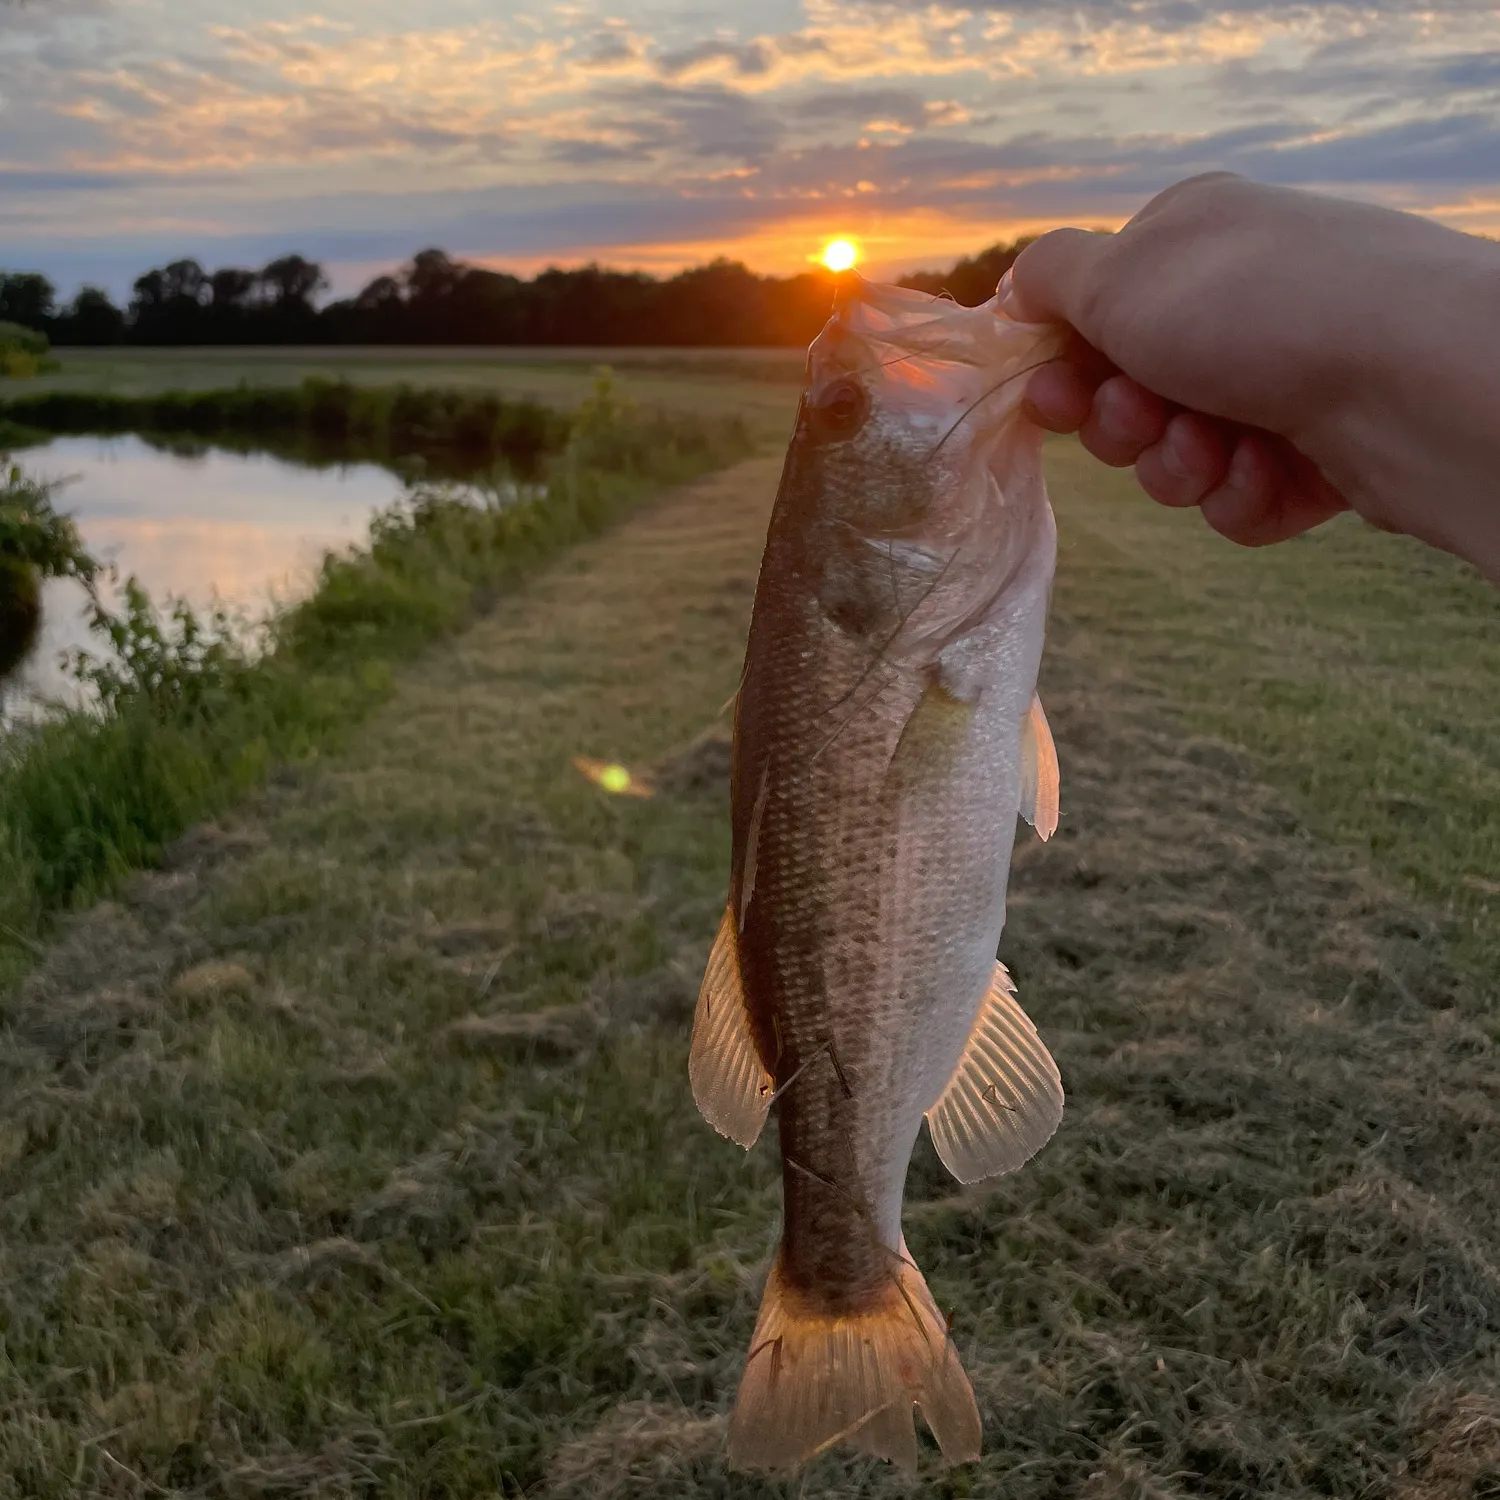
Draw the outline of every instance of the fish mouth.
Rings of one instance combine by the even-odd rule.
[[[982,401],[987,429],[999,424],[1020,400],[1025,387],[1019,378],[1061,353],[1065,333],[1061,326],[1017,323],[1001,309],[995,297],[975,308],[917,290],[874,283],[851,272],[841,279],[831,318],[809,350],[806,398],[817,406],[838,382],[854,377],[868,385],[878,404],[898,408],[929,423],[939,444]]]
[[[850,272],[837,291],[828,332],[836,328],[845,336],[940,362],[970,366],[996,374],[1016,347],[1040,342],[1061,348],[1063,330],[1057,325],[1017,322],[1002,309],[996,296],[975,307],[966,307],[952,299],[905,287],[874,283]],[[1017,330],[1026,330],[1032,338],[1016,338]]]

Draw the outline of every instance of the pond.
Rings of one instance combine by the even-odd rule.
[[[367,462],[312,469],[266,455],[207,450],[188,453],[163,450],[133,436],[59,438],[18,455],[27,473],[39,479],[65,481],[56,498],[58,508],[72,515],[90,552],[119,568],[121,578],[135,573],[159,604],[169,596],[182,596],[202,610],[217,601],[258,618],[275,601],[295,598],[310,588],[324,552],[365,538],[371,514],[400,497],[403,482],[389,470]],[[46,699],[76,699],[76,688],[60,669],[60,653],[91,642],[83,614],[85,595],[77,585],[49,583],[44,595],[44,623],[38,647],[0,698],[0,721],[29,715]]]

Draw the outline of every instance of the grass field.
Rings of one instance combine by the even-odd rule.
[[[719,1453],[780,1201],[773,1143],[745,1157],[697,1121],[685,1078],[687,1022],[727,875],[723,742],[708,731],[735,684],[777,455],[692,485],[572,553],[402,676],[391,700],[337,758],[286,774],[72,926],[9,1001],[0,1078],[0,1496],[741,1496],[928,1495],[1154,1500],[1193,1496],[1478,1497],[1500,1495],[1499,1026],[1496,1010],[1500,600],[1457,565],[1347,523],[1266,555],[1241,553],[1057,443],[1050,467],[1063,545],[1043,690],[1062,756],[1064,825],[1049,846],[1022,839],[1003,954],[1061,1067],[1071,1102],[1059,1137],[1015,1178],[959,1192],[921,1144],[909,1180],[908,1243],[953,1322],[986,1419],[983,1464],[910,1484],[874,1463],[828,1458],[788,1484],[726,1476]],[[664,790],[651,802],[609,801],[571,770],[578,753],[657,768]]]

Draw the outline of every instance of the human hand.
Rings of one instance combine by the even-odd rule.
[[[1413,216],[1214,174],[1191,179],[1159,195],[1115,236],[1061,229],[1025,249],[1004,285],[1008,311],[1024,319],[1068,322],[1076,332],[1067,354],[1032,376],[1026,398],[1036,421],[1055,432],[1078,432],[1087,450],[1112,466],[1134,465],[1142,488],[1164,505],[1201,507],[1210,526],[1244,545],[1264,545],[1298,534],[1351,506],[1382,529],[1405,531],[1464,556],[1500,580],[1500,506],[1492,476],[1500,470],[1500,364],[1491,353],[1500,327],[1500,248]]]

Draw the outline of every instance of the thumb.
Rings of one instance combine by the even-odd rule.
[[[1092,289],[1095,269],[1113,237],[1105,234],[1070,228],[1047,232],[1022,251],[1009,272],[1010,292],[1005,311],[1020,321],[1068,323],[1092,344],[1098,331],[1088,326],[1094,321]]]

